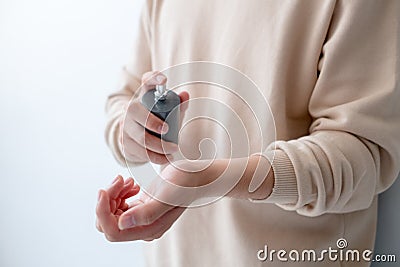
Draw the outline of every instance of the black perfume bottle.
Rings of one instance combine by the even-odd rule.
[[[174,92],[170,90],[167,90],[165,85],[157,85],[156,88],[149,91],[144,94],[141,101],[144,106],[152,113],[167,123],[169,128],[168,132],[164,134],[160,134],[150,131],[149,132],[154,135],[166,141],[172,142],[178,144],[178,135],[180,127],[180,97]]]

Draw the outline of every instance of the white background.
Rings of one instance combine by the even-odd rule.
[[[120,72],[134,40],[142,1],[128,0],[0,0],[0,171],[0,267],[29,266],[52,267],[57,266],[73,267],[88,266],[144,266],[140,242],[120,243],[109,243],[95,228],[95,208],[98,188],[107,187],[117,173],[129,174],[116,164],[104,141],[105,114],[104,109],[107,95],[117,88]]]
[[[125,62],[135,35],[142,0],[35,0],[0,0],[0,202],[0,267],[39,266],[45,267],[62,266],[144,266],[140,242],[128,243],[109,243],[95,229],[95,207],[98,188],[107,186],[117,173],[127,174],[126,170],[116,164],[104,142],[104,129],[105,123],[104,106],[107,95],[116,89],[121,68]],[[400,181],[382,199],[377,251],[384,253],[396,253],[399,261],[400,219],[398,208],[400,201]],[[381,263],[375,266],[389,266]]]

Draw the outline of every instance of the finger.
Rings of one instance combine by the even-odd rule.
[[[128,138],[124,138],[124,154],[127,160],[127,161],[140,162],[145,162],[150,161],[156,164],[160,164],[160,165],[164,164],[169,163],[168,157],[173,157],[170,155],[166,155],[151,151],[146,149],[132,139]]]
[[[129,184],[133,182],[134,184],[134,179],[132,177],[127,177],[129,178],[125,179],[124,184],[125,187],[128,183]]]
[[[129,205],[126,203],[125,199],[121,199],[121,200],[118,206],[117,205],[117,210],[120,209],[124,211],[127,211],[129,209]],[[137,192],[132,193],[128,192],[128,197],[129,197],[133,196],[137,194]]]
[[[126,200],[126,199],[131,197],[137,194],[140,190],[140,186],[138,185],[132,185],[132,186],[128,188],[124,188],[121,192],[118,198],[122,200]]]
[[[115,215],[120,216],[122,213],[123,215],[124,210],[120,209],[118,209],[115,214]]]
[[[123,187],[124,183],[123,179],[121,175],[118,175],[116,179],[113,183],[107,190],[108,196],[112,199],[116,199],[118,196]]]
[[[167,81],[167,77],[158,71],[152,71],[154,72],[149,72],[145,73],[142,77],[142,88],[146,91],[151,90],[149,89],[154,89],[156,85],[161,85],[166,83]]]
[[[103,232],[101,225],[100,226],[99,220],[97,216],[97,213],[98,205],[97,203],[96,212],[96,227],[99,232]],[[98,193],[98,201],[100,201],[101,193],[101,189]],[[114,179],[114,180],[115,181],[117,178]]]
[[[144,138],[139,138],[138,142],[142,145],[147,149],[160,154],[170,154],[174,153],[178,151],[178,145],[174,143],[165,141],[156,136],[153,135],[147,131],[145,131]]]
[[[151,162],[156,164],[161,165],[165,164],[170,163],[169,157],[171,158],[171,156],[169,156],[167,157],[166,155],[160,154],[157,153],[149,150],[146,150],[146,151],[148,158]]]
[[[132,189],[134,185],[134,181],[133,178],[129,178],[125,180],[124,185],[118,196],[118,198],[121,198],[122,199],[125,194],[130,190]]]
[[[116,204],[116,209],[118,209],[123,203],[125,201],[120,198],[117,198],[117,203],[116,201],[117,206]],[[114,213],[115,215],[115,212]]]
[[[110,210],[113,215],[117,209],[118,206],[116,205],[119,204],[116,200],[112,199],[110,199]]]
[[[113,183],[117,182],[120,177],[120,175],[117,175],[114,179],[111,184],[113,184]]]
[[[122,144],[123,152],[125,159],[129,162],[144,162],[142,163],[149,161],[149,160],[146,153],[146,149],[135,141],[130,137],[124,135],[123,141]]]
[[[122,202],[119,208],[119,210],[126,211],[127,211],[129,207],[128,205],[125,201],[123,202]]]
[[[180,108],[181,112],[185,112],[186,111],[188,107],[189,93],[185,91],[184,91],[179,94],[179,95],[181,103]]]
[[[96,227],[99,232],[103,233],[103,231],[100,224],[99,223],[98,219],[96,219]]]
[[[178,149],[178,145],[174,143],[165,141],[154,135],[145,130],[142,126],[138,125],[136,126],[141,127],[140,134],[138,130],[134,131],[129,131],[128,136],[134,141],[143,147],[154,152],[161,154],[170,154],[174,153],[179,150]],[[127,141],[126,139],[126,145],[130,144],[128,139]]]
[[[158,137],[153,135],[146,131],[144,137],[144,144],[145,148],[154,152],[161,154],[172,154],[178,151],[178,145],[174,143],[166,141],[163,140]]]
[[[140,226],[128,229],[121,231],[121,241],[143,240],[150,241],[161,237],[173,224],[181,215],[184,212],[185,208],[176,207],[171,210],[158,220],[150,225],[144,226]]]
[[[134,186],[134,187],[125,193],[122,197],[123,200],[124,198],[124,200],[134,196],[138,194],[140,191],[140,187],[137,185]]]
[[[100,190],[100,195],[98,205],[97,203],[96,213],[98,220],[100,226],[103,231],[109,240],[117,238],[118,235],[120,231],[119,230],[116,219],[112,213],[111,212],[109,203],[110,199],[106,191],[102,190]]]
[[[126,140],[123,139],[127,137],[134,139],[135,139],[135,137],[139,135],[143,135],[145,131],[145,128],[140,124],[138,122],[131,118],[127,118],[126,120],[129,120],[129,123],[124,123],[123,134],[122,138],[122,142]]]
[[[141,205],[136,206],[123,213],[119,218],[118,225],[121,230],[137,226],[150,225],[158,219],[163,215],[170,210],[174,208],[173,206],[165,204],[157,200],[152,199],[148,201]]]
[[[96,212],[97,218],[99,221],[100,223],[100,217],[105,215],[106,214],[111,213],[111,211],[109,203],[109,197],[106,191],[101,189],[102,190],[99,190],[98,202],[96,208]]]
[[[133,196],[137,195],[140,191],[140,186],[136,184],[127,191],[123,193],[122,191],[119,197],[120,201],[121,200],[118,206],[117,205],[118,209],[125,211],[128,210],[129,207],[125,200]],[[131,177],[132,181],[134,180]]]
[[[126,206],[125,199],[137,194],[139,192],[140,188],[138,185],[134,185],[134,181],[133,178],[129,177],[131,178],[126,179],[124,183],[124,185],[117,198],[116,199],[116,209],[123,207],[125,204]]]
[[[133,101],[129,106],[127,111],[129,115],[126,119],[126,120],[130,119],[138,123],[145,128],[149,130],[160,134],[164,134],[168,132],[168,125],[162,120],[147,110],[141,103],[137,101]],[[128,120],[124,124],[124,130],[128,128],[126,124],[130,122]]]

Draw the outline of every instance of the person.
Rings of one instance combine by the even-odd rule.
[[[242,1],[171,0],[167,1],[147,0],[143,8],[138,36],[131,57],[123,71],[123,83],[118,91],[109,96],[107,103],[108,123],[106,129],[106,141],[119,163],[141,164],[148,161],[158,164],[165,164],[161,173],[165,179],[184,187],[198,187],[215,181],[227,168],[241,179],[218,201],[196,208],[185,207],[200,198],[223,194],[217,190],[209,195],[203,191],[179,200],[183,205],[165,203],[145,194],[131,204],[126,204],[126,199],[138,193],[140,189],[132,180],[118,177],[110,188],[100,191],[97,212],[98,229],[111,241],[149,240],[145,245],[147,266],[280,266],[290,264],[297,266],[369,266],[372,255],[356,260],[328,257],[327,249],[373,251],[377,218],[377,195],[389,188],[399,174],[400,162],[400,63],[400,2],[395,0],[379,1],[372,0]],[[218,141],[223,134],[218,128],[201,121],[186,132],[182,130],[179,145],[162,141],[148,132],[164,133],[169,128],[140,104],[140,97],[131,98],[153,88],[157,84],[164,84],[171,78],[158,71],[186,62],[207,61],[226,65],[238,70],[251,78],[268,101],[275,121],[276,141],[268,134],[263,139],[271,143],[262,154],[250,152],[248,156],[229,158],[230,146]],[[186,150],[189,159],[198,159],[198,142],[208,136],[214,137],[218,157],[199,171],[188,171],[204,160],[181,160],[178,167],[168,159],[177,149]],[[189,102],[189,107],[181,107],[186,117],[192,112],[190,101],[200,96],[224,100],[240,117],[242,110],[236,102],[222,96],[220,92],[188,87],[180,92],[181,102]],[[181,195],[168,192],[162,185],[156,191],[172,201]],[[247,127],[250,144],[257,143],[258,131]],[[248,189],[254,179],[260,181],[253,191]],[[297,258],[305,252],[312,255],[307,259]],[[245,166],[242,174],[234,166]],[[309,250],[316,250],[316,259]]]

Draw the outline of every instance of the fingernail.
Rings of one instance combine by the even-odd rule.
[[[131,178],[126,179],[124,183],[124,185],[131,184],[129,183],[134,182],[133,178],[129,177]]]
[[[169,129],[168,124],[164,123],[164,124],[159,126],[158,129],[161,134],[165,134],[167,133]]]
[[[120,218],[119,225],[119,229],[122,230],[133,227],[136,223],[135,218],[131,215],[127,216],[124,216]]]
[[[165,80],[165,76],[161,75],[157,75],[156,78],[156,80],[160,83],[164,82]]]
[[[98,193],[98,202],[100,200],[102,191],[100,190]]]

